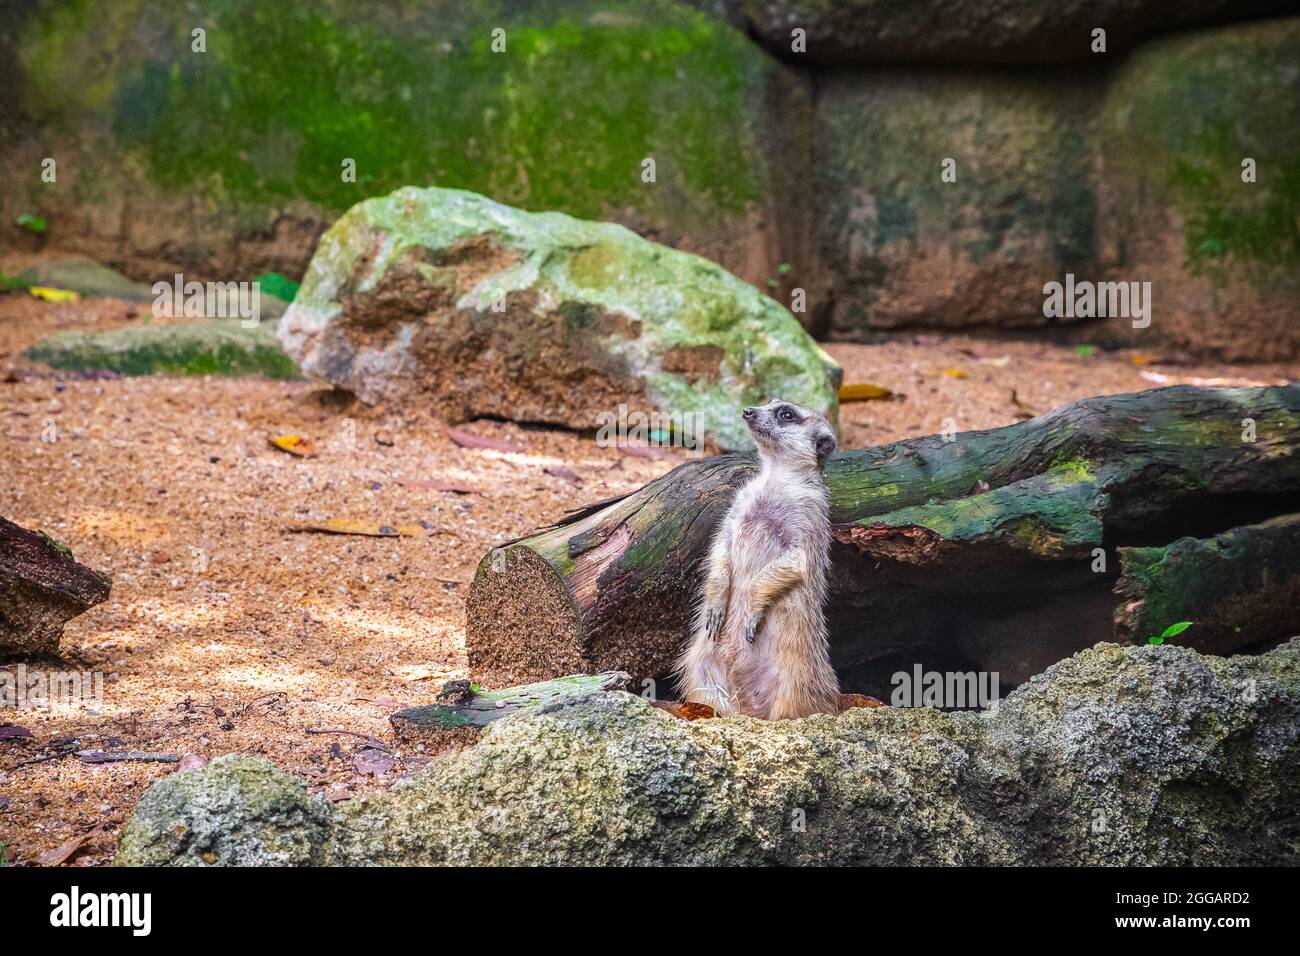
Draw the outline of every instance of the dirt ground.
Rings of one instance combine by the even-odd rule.
[[[57,329],[121,326],[140,308],[102,299],[57,305],[12,293],[0,298],[0,514],[68,543],[80,561],[113,577],[111,598],[67,625],[61,658],[26,662],[28,669],[100,671],[106,675],[102,700],[81,705],[1,711],[0,723],[25,727],[33,736],[0,738],[0,839],[12,864],[66,860],[67,866],[109,863],[120,829],[148,785],[177,768],[163,763],[83,764],[71,749],[127,750],[213,757],[232,752],[263,755],[335,800],[387,785],[433,758],[432,745],[397,740],[386,718],[395,708],[429,702],[445,681],[467,676],[463,604],[473,569],[485,551],[585,502],[637,488],[682,460],[678,451],[652,461],[596,446],[593,436],[489,422],[472,423],[468,430],[526,445],[525,453],[468,450],[451,443],[444,424],[414,409],[374,409],[356,405],[316,384],[221,378],[88,378],[52,373],[19,360],[19,350]],[[848,381],[890,387],[895,398],[844,405],[841,415],[845,448],[940,431],[950,418],[962,430],[1003,425],[1077,398],[1175,383],[1264,384],[1295,378],[1298,368],[1274,366],[1174,366],[1131,352],[1082,355],[1067,347],[919,335],[882,345],[831,345]],[[289,527],[332,518],[425,526],[423,537],[392,538],[293,532]],[[317,457],[295,458],[269,445],[268,435],[301,434],[316,442]],[[460,484],[468,493],[440,491],[402,481]],[[576,472],[579,485],[547,468]]]

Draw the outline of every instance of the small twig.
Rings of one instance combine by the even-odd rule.
[[[30,765],[61,759],[71,754],[73,751],[61,751],[55,753],[42,755],[27,759],[15,765],[15,769]]]
[[[181,758],[180,754],[166,753],[125,751],[80,750],[76,752],[77,757],[85,763],[94,764],[116,762],[157,762],[170,763],[179,762]]]
[[[335,734],[351,736],[367,742],[370,746],[391,754],[391,750],[388,745],[371,736],[359,733],[341,729],[327,729],[305,728],[306,734]]]

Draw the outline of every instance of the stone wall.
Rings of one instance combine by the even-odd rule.
[[[0,80],[17,93],[0,120],[0,242],[86,253],[143,280],[186,270],[199,278],[248,279],[269,268],[299,278],[323,229],[356,201],[410,184],[465,188],[514,205],[619,221],[656,240],[703,254],[787,303],[819,337],[865,340],[902,329],[962,329],[1036,335],[1244,359],[1289,359],[1300,352],[1300,2],[1140,3],[1026,0],[643,0],[453,0],[283,1],[52,0],[15,6],[0,45]],[[1080,281],[1151,282],[1151,323],[1043,316],[1043,285],[1071,273]],[[26,212],[50,223],[39,236],[14,224]],[[57,182],[41,181],[44,158],[57,160]],[[194,51],[193,29],[204,28],[204,52]],[[355,183],[341,175],[347,159],[356,161]],[[1254,182],[1243,182],[1243,160],[1253,160]],[[1095,28],[1106,29],[1106,51],[1096,50]]]

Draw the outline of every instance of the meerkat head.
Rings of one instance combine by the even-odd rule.
[[[764,406],[745,407],[742,414],[762,458],[769,460],[821,469],[829,456],[836,449],[836,439],[829,421],[819,412],[775,398]]]

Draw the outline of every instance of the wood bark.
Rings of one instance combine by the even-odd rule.
[[[43,534],[27,530],[0,516],[0,654],[32,654],[55,653],[66,621],[106,599],[110,590],[109,579],[74,561],[70,551]]]
[[[1117,548],[1163,546],[1183,536],[1202,537],[1300,510],[1300,384],[1267,388],[1208,389],[1181,386],[1086,399],[1003,428],[913,439],[834,455],[826,469],[834,538],[827,610],[833,657],[844,689],[888,698],[890,675],[921,662],[928,670],[998,670],[1004,688],[1016,685],[1074,650],[1115,637]],[[558,525],[489,552],[480,562],[467,600],[467,641],[472,675],[497,687],[577,672],[624,670],[637,678],[663,676],[687,633],[707,545],[733,494],[757,469],[752,457],[724,455],[685,464],[634,493],[577,510]],[[1251,644],[1257,635],[1245,631],[1229,642],[1234,650]],[[1300,619],[1283,623],[1300,633]]]

